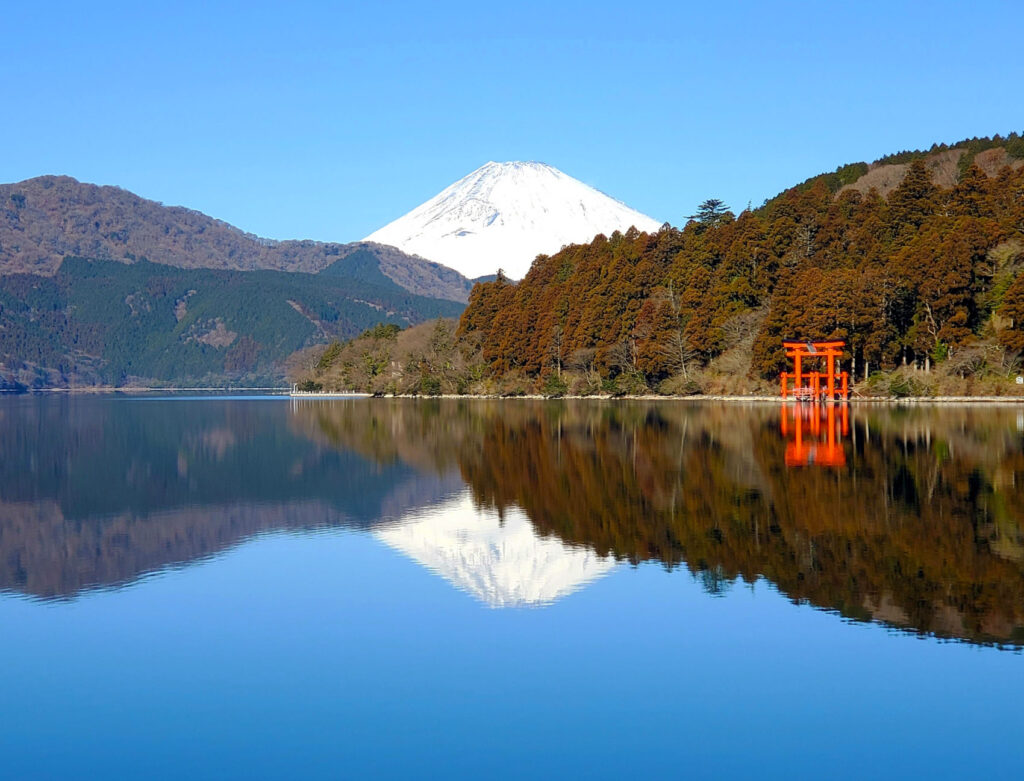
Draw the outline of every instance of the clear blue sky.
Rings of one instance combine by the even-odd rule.
[[[18,3],[4,6],[0,182],[54,172],[125,188],[165,203],[188,205],[264,237],[357,240],[488,160],[527,159],[545,161],[655,217],[678,224],[705,197],[720,197],[737,210],[839,164],[965,137],[1024,130],[1024,37],[1019,4],[1012,2],[588,3],[548,2],[301,3]]]

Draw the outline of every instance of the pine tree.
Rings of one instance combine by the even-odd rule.
[[[934,185],[923,159],[916,159],[911,163],[903,180],[890,196],[888,202],[894,234],[912,232],[921,226],[936,211],[938,190]]]
[[[689,218],[695,220],[705,227],[710,228],[716,227],[722,224],[731,214],[727,206],[722,200],[713,198],[706,200],[699,205],[696,214]]]

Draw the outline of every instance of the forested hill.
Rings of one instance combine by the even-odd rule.
[[[352,255],[358,252],[364,265],[367,257],[373,257],[376,270],[413,294],[464,302],[472,284],[451,268],[403,253],[392,247],[366,242],[345,244],[304,241],[275,241],[248,234],[226,223],[190,209],[166,206],[140,197],[120,188],[83,183],[66,176],[43,176],[13,184],[0,184],[0,274],[27,273],[53,276],[66,256],[130,262],[141,259],[178,267],[245,271],[268,270],[314,273],[337,263],[345,264]]]
[[[14,274],[0,276],[0,388],[14,388],[86,385],[215,384],[267,385],[283,382],[283,361],[294,352],[333,339],[348,339],[380,321],[405,326],[432,318],[457,315],[463,306],[455,302],[412,295],[379,272],[371,273],[369,258],[354,277],[345,273],[348,266],[332,266],[319,274],[179,268],[142,261],[131,264],[68,258],[53,276]]]
[[[784,365],[780,340],[840,338],[850,344],[846,364],[860,379],[875,369],[913,368],[894,380],[917,392],[949,392],[936,381],[988,383],[987,392],[1002,392],[1018,369],[1024,333],[1024,143],[1016,135],[899,154],[870,165],[845,166],[786,191],[760,208],[735,215],[713,200],[681,230],[667,227],[654,234],[615,234],[538,259],[519,285],[500,280],[475,286],[458,330],[466,350],[476,351],[493,378],[514,377],[530,386],[583,392],[599,390],[687,392],[767,389]]]
[[[912,162],[919,159],[924,163],[935,185],[944,189],[953,187],[972,164],[978,166],[988,177],[995,177],[1004,166],[1018,167],[1024,163],[1024,138],[1014,132],[1005,138],[999,137],[966,139],[952,145],[935,144],[928,150],[903,151],[885,156],[871,163],[859,162],[841,166],[833,172],[812,177],[795,188],[804,190],[820,182],[835,193],[853,189],[865,194],[873,187],[881,196],[888,196],[904,178]]]

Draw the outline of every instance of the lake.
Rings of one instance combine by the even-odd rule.
[[[306,400],[279,398],[53,396],[0,398],[0,776],[14,778],[437,777],[621,777],[627,775],[757,777],[1018,777],[1024,756],[1024,406],[802,408],[701,402]]]

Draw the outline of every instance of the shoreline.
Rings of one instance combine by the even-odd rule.
[[[0,394],[15,396],[20,395],[61,394],[77,395],[98,394],[112,394],[139,395],[149,393],[222,393],[243,394],[257,392],[265,392],[269,395],[274,395],[270,392],[277,392],[281,395],[288,395],[289,387],[243,387],[235,386],[213,387],[208,386],[198,387],[130,387],[90,386],[89,387],[47,388],[31,388],[23,390],[7,389],[0,389]]]
[[[302,398],[326,400],[359,398],[425,400],[486,400],[512,401],[519,400],[542,401],[600,401],[604,402],[629,401],[711,402],[793,404],[804,403],[792,398],[783,399],[779,396],[755,395],[701,395],[675,396],[651,394],[639,395],[568,395],[553,397],[536,394],[527,394],[515,396],[472,394],[441,394],[437,395],[397,394],[376,395],[363,393],[324,393],[315,393],[291,395],[291,398]],[[848,403],[854,405],[893,404],[1024,404],[1024,395],[1018,396],[946,396],[924,397],[858,397],[832,403],[837,405]]]
[[[722,394],[675,396],[653,394],[631,395],[570,395],[551,397],[538,394],[526,394],[517,396],[481,394],[441,394],[437,395],[403,394],[376,395],[363,392],[324,392],[294,393],[287,387],[104,387],[49,388],[18,390],[0,389],[0,395],[12,396],[56,394],[77,395],[145,395],[155,393],[202,393],[241,396],[257,393],[285,398],[315,400],[372,399],[449,400],[469,400],[510,401],[519,400],[542,401],[592,401],[607,402],[624,401],[715,402],[757,404],[774,403],[798,404],[795,399],[753,394],[726,395]],[[834,404],[848,403],[852,405],[893,404],[925,405],[930,404],[1024,404],[1024,395],[1018,396],[945,396],[923,397],[854,397]]]

